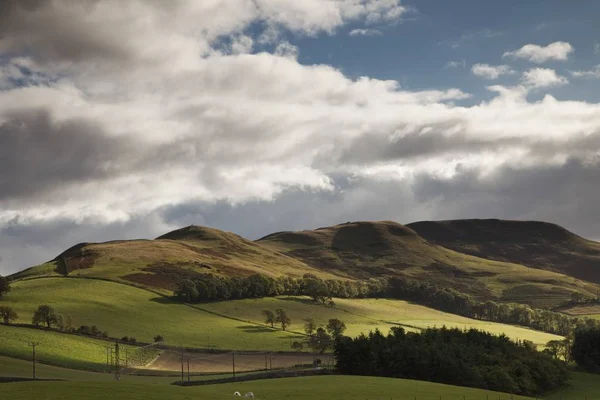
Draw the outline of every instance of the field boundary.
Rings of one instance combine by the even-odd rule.
[[[264,372],[252,373],[237,377],[231,377],[208,380],[184,381],[185,382],[177,381],[173,382],[173,385],[184,386],[191,386],[208,385],[239,382],[258,380],[271,379],[290,378],[310,376],[333,375],[342,375],[333,370],[323,369],[319,370],[288,371]]]

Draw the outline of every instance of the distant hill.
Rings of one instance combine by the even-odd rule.
[[[410,227],[387,221],[376,222],[353,222],[309,231],[273,233],[258,240],[261,245],[300,260],[314,268],[354,279],[365,279],[376,276],[406,275],[456,289],[462,292],[471,294],[481,299],[497,299],[527,303],[537,306],[551,306],[568,299],[572,291],[581,291],[591,296],[596,290],[595,286],[555,272],[537,270],[522,265],[485,259],[443,247],[427,240]]]
[[[471,220],[430,221],[418,222],[407,225],[422,237],[431,242],[459,252],[493,260],[516,263],[535,268],[550,270],[591,282],[600,283],[600,243],[585,239],[555,224],[533,221],[514,221],[491,219]]]
[[[124,282],[135,283],[139,285],[170,292],[176,287],[179,280],[190,273],[208,273],[227,276],[247,276],[257,272],[274,277],[284,275],[300,277],[306,273],[312,273],[329,279],[334,276],[309,267],[302,262],[259,245],[232,233],[199,226],[188,226],[163,235],[154,240],[138,240],[114,241],[103,243],[81,243],[65,251],[50,262],[24,270],[12,276],[12,280],[36,276],[54,276],[63,275],[104,278]]]
[[[444,239],[460,235],[454,230],[449,230],[423,229],[430,223],[419,223],[406,226],[390,221],[348,223],[307,231],[274,233],[253,242],[233,233],[193,225],[170,232],[153,240],[114,241],[103,243],[81,243],[67,250],[51,261],[13,275],[12,279],[42,276],[57,276],[62,275],[99,278],[130,283],[170,293],[181,279],[196,273],[209,273],[225,276],[247,276],[254,273],[262,273],[271,276],[301,276],[309,272],[327,279],[365,280],[375,277],[406,276],[458,290],[484,300],[489,299],[527,303],[537,307],[555,306],[569,299],[574,290],[589,296],[595,295],[599,286],[557,272],[541,270],[539,265],[523,265],[524,257],[519,250],[519,239],[528,244],[533,233],[516,239],[509,234],[495,233],[508,244],[503,248],[500,240],[492,236],[494,229],[490,228],[489,239],[480,238],[480,248],[472,245],[451,245],[453,241]],[[556,226],[552,237],[556,252],[565,256],[572,251],[574,239],[567,232]],[[493,254],[505,255],[505,259],[493,260]],[[487,252],[480,251],[487,247],[496,250]],[[562,242],[568,247],[560,248]]]

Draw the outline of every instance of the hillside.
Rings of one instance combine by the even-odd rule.
[[[456,251],[488,259],[521,264],[530,267],[553,271],[591,282],[600,283],[600,243],[585,239],[555,224],[533,221],[513,221],[492,219],[479,220],[426,221],[406,225],[427,240],[434,243]]]
[[[592,297],[598,292],[599,286],[562,273],[519,264],[521,251],[518,242],[534,235],[523,235],[509,242],[510,234],[496,233],[497,237],[507,237],[505,247],[489,233],[489,242],[481,238],[482,248],[489,248],[504,256],[502,260],[489,259],[494,257],[472,245],[458,245],[453,249],[440,239],[445,236],[432,234],[433,228],[423,234],[432,240],[423,237],[411,227],[388,221],[375,222],[354,222],[308,231],[274,233],[253,242],[232,233],[204,227],[190,226],[170,232],[153,240],[114,241],[103,243],[81,243],[67,250],[50,262],[23,271],[12,276],[13,280],[43,276],[93,277],[132,284],[170,294],[182,279],[200,273],[208,273],[224,276],[247,276],[258,272],[272,277],[283,276],[300,277],[309,272],[325,279],[365,280],[375,277],[406,276],[427,281],[443,287],[451,287],[474,296],[481,300],[489,299],[525,303],[537,307],[553,307],[571,298],[572,292],[577,291]],[[571,252],[575,242],[588,243],[583,238],[573,237],[557,226],[553,234],[555,253],[565,257]],[[415,224],[420,231],[426,231],[421,224]]]
[[[154,240],[142,240],[112,241],[104,243],[82,243],[72,247],[47,263],[27,269],[10,277],[16,279],[40,276],[58,276],[62,275],[100,278],[132,283],[170,293],[174,290],[181,278],[193,273],[208,273],[227,276],[246,276],[257,273],[273,276],[286,275],[299,277],[306,273],[312,273],[326,278],[334,276],[308,266],[300,261],[273,251],[232,233],[196,226],[190,226],[166,234]]]
[[[580,291],[590,296],[596,292],[597,286],[559,273],[531,268],[519,264],[485,259],[443,247],[427,240],[409,227],[393,222],[384,221],[380,222],[353,222],[309,231],[273,233],[258,240],[261,245],[302,261],[313,268],[349,278],[362,279],[379,276],[405,275],[454,288],[482,299],[498,299],[525,303],[541,307],[554,305],[569,299],[572,291]]]

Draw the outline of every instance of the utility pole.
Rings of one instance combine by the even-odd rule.
[[[119,349],[119,345],[118,340],[115,340],[115,378],[116,380],[120,380],[120,359],[119,354],[120,356]]]
[[[236,353],[232,352],[232,366],[233,378],[235,378],[235,354]]]
[[[187,372],[188,384],[190,381],[190,360],[188,357],[187,362]]]
[[[184,381],[184,352],[182,347],[181,356],[181,384],[183,387]]]
[[[28,345],[32,347],[32,368],[33,380],[36,380],[36,346],[40,344],[36,342],[32,342]]]

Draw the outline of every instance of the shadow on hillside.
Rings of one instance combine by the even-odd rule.
[[[173,304],[176,302],[171,299],[166,297],[159,296],[157,297],[151,298],[150,301],[155,302],[161,304]]]
[[[289,297],[279,297],[276,299],[283,301],[293,302],[302,304],[307,305],[321,305],[320,303],[316,302],[309,298]]]
[[[273,329],[269,329],[269,328],[258,326],[244,325],[242,326],[238,326],[235,328],[242,330],[247,333],[260,333],[275,332]]]

